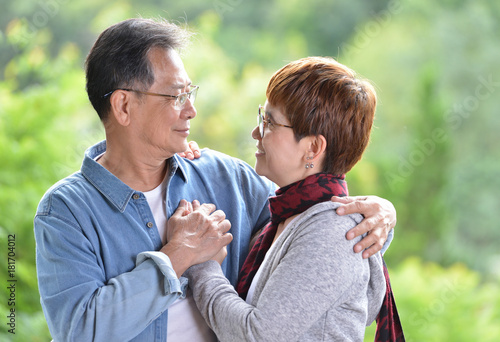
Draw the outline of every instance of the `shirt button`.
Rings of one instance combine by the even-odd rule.
[[[134,194],[133,197],[134,200],[136,200],[140,198],[140,195],[138,194]]]
[[[146,224],[148,228],[151,228],[155,225],[151,222],[149,222]]]

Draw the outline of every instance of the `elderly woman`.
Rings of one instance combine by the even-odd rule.
[[[338,216],[334,209],[340,205],[329,200],[333,196],[344,196],[348,194],[345,175],[360,159],[368,143],[376,106],[376,95],[372,86],[366,81],[357,78],[352,70],[330,58],[310,57],[289,63],[272,76],[266,92],[267,100],[264,106],[259,106],[259,125],[251,133],[257,143],[255,171],[280,186],[270,201],[272,221],[261,233],[244,264],[236,291],[225,278],[217,261],[213,260],[191,267],[186,273],[197,305],[208,324],[222,341],[363,341],[365,325],[370,325],[379,313],[386,291],[382,256],[378,253],[367,259],[353,252],[353,246],[359,240],[346,240],[346,232],[362,220],[361,214]],[[221,252],[218,259],[225,257]]]

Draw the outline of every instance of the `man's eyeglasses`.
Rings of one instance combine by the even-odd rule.
[[[113,92],[117,90],[130,91],[145,95],[158,96],[167,97],[175,99],[174,106],[175,110],[179,110],[183,108],[188,98],[193,105],[196,98],[199,86],[195,85],[190,85],[190,91],[188,92],[182,93],[178,95],[170,95],[157,93],[147,92],[131,89],[123,88],[119,88],[112,91],[104,95],[103,98],[110,96]]]
[[[278,126],[290,128],[294,128],[292,126],[271,122],[269,119],[265,118],[265,110],[263,106],[259,104],[258,119],[259,132],[262,139],[264,136],[265,127],[268,125],[274,126]]]

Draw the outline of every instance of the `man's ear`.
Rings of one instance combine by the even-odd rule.
[[[110,115],[114,117],[117,123],[123,126],[128,126],[130,123],[130,111],[132,96],[131,92],[126,91],[122,90],[115,90],[111,95],[110,99],[111,109]]]

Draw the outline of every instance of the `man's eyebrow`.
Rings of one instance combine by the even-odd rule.
[[[185,89],[183,88],[188,87],[192,85],[192,83],[190,80],[187,85],[182,83],[174,84],[169,87],[172,89]]]

